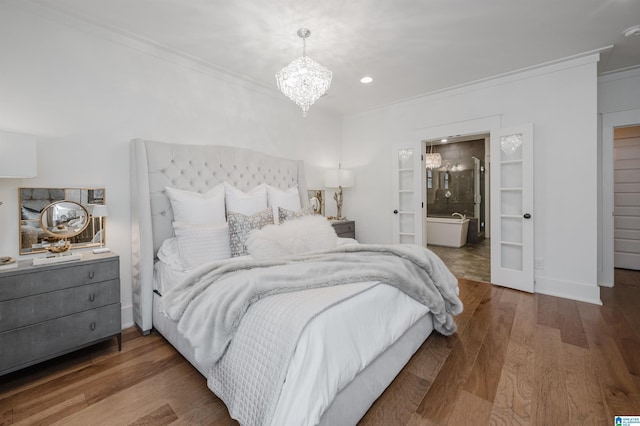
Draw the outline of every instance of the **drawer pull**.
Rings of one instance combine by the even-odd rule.
[[[91,302],[95,301],[95,294],[90,294],[89,297],[89,301]]]
[[[90,330],[94,331],[96,327],[96,323],[95,322],[91,322],[90,326]]]
[[[88,275],[90,279],[93,279],[95,275],[95,272],[94,271],[90,271]]]

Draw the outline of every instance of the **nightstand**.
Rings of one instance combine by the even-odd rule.
[[[355,238],[355,221],[351,220],[341,220],[337,221],[330,221],[338,237],[347,238]]]
[[[119,257],[113,253],[99,254],[83,251],[81,260],[33,267],[32,260],[20,260],[16,268],[0,270],[0,375],[8,373],[116,336],[119,349],[121,349],[121,323]]]

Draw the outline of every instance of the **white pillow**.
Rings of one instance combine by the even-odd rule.
[[[267,190],[268,204],[273,210],[275,223],[279,224],[279,214],[278,209],[279,207],[297,212],[301,209],[300,197],[297,185],[284,191],[266,184]]]
[[[245,244],[250,255],[258,259],[263,259],[296,254],[303,254],[335,248],[337,244],[337,236],[330,222],[322,216],[304,216],[300,218],[288,221],[281,225],[268,225],[259,230],[252,230]]]
[[[253,188],[246,193],[226,182],[224,184],[226,199],[226,208],[227,212],[234,212],[246,215],[251,215],[267,208],[267,191],[266,184],[261,184]]]
[[[178,222],[196,224],[207,224],[225,222],[225,188],[223,184],[219,184],[203,194],[169,187],[165,188],[172,207],[174,217],[174,221]]]
[[[176,237],[179,254],[183,265],[188,268],[192,268],[211,261],[231,258],[229,228],[226,222],[215,224],[193,224],[177,222],[173,222],[173,226]]]

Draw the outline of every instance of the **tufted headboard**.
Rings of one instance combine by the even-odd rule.
[[[304,166],[303,161],[280,158],[250,150],[228,146],[202,145],[189,145],[134,139],[131,143],[131,187],[132,265],[133,315],[135,322],[145,334],[152,329],[153,266],[157,251],[164,240],[173,236],[173,213],[165,190],[166,186],[203,193],[225,180],[242,190],[247,190],[263,182],[284,190],[297,184],[303,208],[308,205]]]

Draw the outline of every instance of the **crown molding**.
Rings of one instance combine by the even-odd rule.
[[[601,48],[523,68],[492,76],[485,78],[414,96],[376,107],[371,108],[365,111],[356,113],[350,115],[356,116],[403,103],[418,103],[440,99],[486,88],[510,83],[560,71],[591,63],[597,63],[600,57],[600,53],[609,51],[614,46],[606,46]]]
[[[603,83],[623,79],[631,78],[640,77],[640,65],[636,66],[633,66],[607,72],[600,75],[598,79],[598,83]]]

